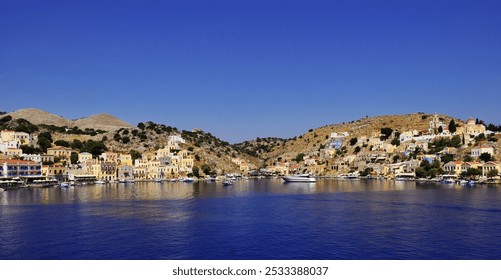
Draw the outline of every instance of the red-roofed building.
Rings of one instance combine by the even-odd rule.
[[[0,177],[21,177],[38,176],[42,176],[42,164],[31,161],[18,160],[14,159],[10,159],[6,160],[0,160]]]

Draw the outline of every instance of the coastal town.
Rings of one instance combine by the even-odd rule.
[[[437,115],[421,115],[421,121],[427,123],[427,130],[398,130],[389,126],[362,133],[346,131],[331,131],[311,149],[306,149],[297,153],[284,153],[269,157],[261,162],[240,151],[223,155],[219,152],[217,158],[228,158],[234,168],[222,169],[204,158],[202,144],[186,138],[199,132],[198,130],[180,133],[176,130],[168,129],[165,145],[149,147],[140,152],[126,147],[130,140],[124,141],[129,132],[123,128],[115,132],[115,141],[121,144],[118,150],[95,149],[90,152],[75,144],[78,140],[71,142],[61,140],[45,141],[53,136],[46,132],[30,132],[3,129],[0,135],[0,183],[2,187],[23,186],[34,187],[59,185],[63,183],[133,183],[139,181],[171,181],[222,180],[229,176],[247,177],[282,176],[297,174],[311,174],[311,176],[344,179],[381,179],[439,181],[449,183],[483,182],[488,183],[498,183],[501,167],[501,162],[496,160],[498,151],[497,142],[499,133],[496,126],[488,126],[496,131],[490,131],[483,122],[471,118],[463,122],[454,118],[446,119]],[[140,124],[138,129],[130,130],[136,135],[139,130],[145,130],[144,124]],[[95,131],[85,130],[95,135]],[[310,134],[318,135],[312,130]]]

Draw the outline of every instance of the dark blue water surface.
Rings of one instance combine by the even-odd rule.
[[[350,181],[320,180],[315,184],[283,184],[280,180],[263,180],[237,181],[232,187],[223,187],[221,183],[137,183],[133,185],[94,185],[63,189],[21,189],[0,192],[0,259],[247,259],[482,259],[501,259],[501,188],[481,186],[475,188],[387,181]]]

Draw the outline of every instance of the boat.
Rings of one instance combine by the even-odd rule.
[[[228,186],[233,185],[233,180],[224,180],[223,182],[223,186]]]
[[[14,188],[23,186],[24,182],[18,177],[14,177],[16,178],[0,178],[0,187],[3,188]]]
[[[105,181],[101,180],[97,180],[96,182],[95,180],[95,184],[105,184]]]
[[[68,188],[70,185],[70,183],[66,182],[64,182],[60,184],[59,187],[62,188]]]
[[[311,174],[295,174],[297,175],[286,176],[282,178],[285,182],[285,183],[294,182],[312,183],[316,182],[316,179],[312,177],[311,178]]]
[[[471,180],[463,180],[465,181],[461,181],[461,185],[464,185],[466,187],[474,187],[476,183],[475,181]]]
[[[58,181],[55,179],[37,179],[39,180],[34,180],[28,183],[27,182],[27,187],[36,188],[42,188],[49,187],[53,187],[58,185]]]
[[[160,183],[162,183],[162,179],[157,178],[156,180],[155,178],[155,182]]]

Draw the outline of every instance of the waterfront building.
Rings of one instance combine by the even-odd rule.
[[[85,152],[83,152],[78,154],[78,161],[83,164],[87,162],[92,160],[93,159],[93,155],[91,153]]]
[[[147,179],[147,168],[143,167],[136,167],[136,165],[133,169],[133,175],[134,179],[139,180],[143,180]]]
[[[174,178],[178,178],[179,176],[179,170],[178,166],[172,165],[166,165],[165,168],[166,176],[171,179]]]
[[[32,161],[19,160],[15,159],[9,159],[5,160],[0,160],[0,177],[23,177],[38,176],[42,175],[42,167],[41,163],[37,163]]]
[[[462,166],[464,162],[460,161],[453,161],[446,163],[443,168],[445,169],[444,170],[447,174],[459,176],[462,172]]]
[[[491,171],[496,170],[498,171],[499,172],[497,173],[501,175],[501,162],[495,161],[491,161],[482,165],[482,176],[487,177]]]
[[[474,162],[463,162],[461,166],[461,173],[465,173],[471,168],[482,169],[482,163]]]
[[[118,167],[118,169],[117,176],[118,180],[130,180],[135,178],[134,170],[133,166],[129,165],[122,165]]]
[[[131,166],[133,165],[132,160],[132,156],[129,154],[120,154],[118,160],[119,164],[123,165],[127,165]]]
[[[106,162],[110,162],[117,163],[118,158],[118,154],[117,153],[109,152],[104,152],[98,157],[101,159]]]
[[[111,181],[116,181],[116,163],[112,162],[107,162],[101,161],[103,162],[97,162],[91,165],[90,168],[91,174],[95,176],[98,180]]]
[[[49,178],[61,178],[67,176],[68,174],[66,165],[58,163],[51,165],[46,165],[42,166],[42,175]]]

